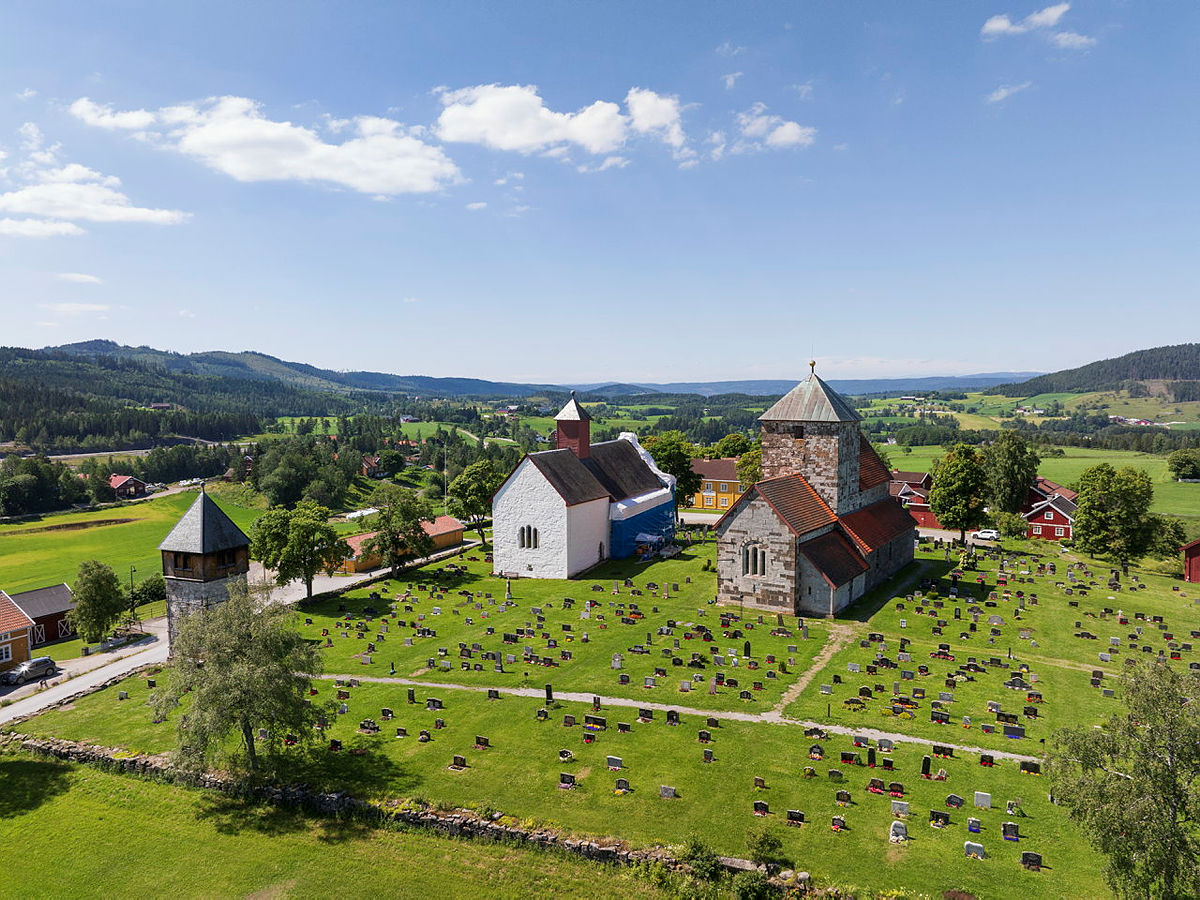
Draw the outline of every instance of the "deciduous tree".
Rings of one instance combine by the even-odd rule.
[[[1010,429],[1000,432],[993,444],[984,451],[983,462],[987,477],[990,513],[1020,513],[1036,477],[1040,460],[1037,454],[1020,434]]]
[[[433,540],[424,530],[423,523],[431,523],[436,519],[430,502],[413,491],[393,485],[382,485],[372,494],[372,503],[380,510],[376,517],[376,535],[363,545],[366,552],[379,555],[394,577],[404,562],[430,555],[433,550]]]
[[[322,570],[331,575],[350,554],[350,548],[328,521],[329,510],[310,501],[302,501],[292,510],[275,507],[263,514],[255,524],[252,535],[251,555],[276,572],[276,581],[280,586],[298,578],[304,581],[308,598],[312,597],[312,583],[316,574]]]
[[[1113,890],[1124,896],[1171,899],[1200,896],[1200,680],[1200,674],[1154,663],[1139,663],[1121,679],[1125,712],[1112,715],[1101,728],[1069,728],[1055,733],[1048,748],[1047,771],[1054,794],[1097,849],[1108,858],[1105,875]]]
[[[678,431],[666,431],[661,434],[648,437],[644,443],[645,449],[650,453],[660,470],[677,478],[675,496],[677,506],[684,504],[700,490],[702,479],[692,468],[692,460],[697,455],[695,447]]]
[[[297,632],[288,606],[271,604],[244,585],[232,585],[228,601],[187,616],[173,642],[167,684],[151,697],[157,718],[164,718],[186,698],[178,726],[177,757],[182,765],[196,769],[213,762],[230,737],[236,734],[244,746],[247,764],[252,771],[260,767],[260,747],[275,751],[289,732],[300,742],[309,740],[323,708],[306,701],[313,677],[322,670],[321,653]],[[257,729],[267,731],[267,740],[257,741]]]
[[[730,433],[721,438],[713,447],[714,457],[723,458],[739,457],[751,449],[753,443],[748,437],[740,433]]]
[[[503,482],[503,477],[487,459],[468,466],[449,486],[449,498],[450,512],[477,529],[481,542],[485,542],[484,523],[491,515],[491,502],[493,494],[497,491]]]
[[[73,588],[75,607],[68,614],[68,619],[86,643],[93,643],[102,640],[127,609],[126,595],[114,571],[107,565],[96,560],[88,560],[80,564]]]
[[[1127,572],[1130,562],[1148,554],[1165,557],[1173,554],[1183,542],[1183,528],[1178,522],[1150,512],[1153,496],[1153,486],[1149,475],[1142,470],[1128,467],[1117,470],[1103,463],[1086,469],[1080,477],[1078,504],[1073,530],[1073,542],[1085,553],[1114,560]]]
[[[1175,479],[1200,479],[1200,449],[1182,449],[1172,452],[1167,458],[1167,465]]]
[[[751,485],[756,483],[762,479],[762,446],[757,444],[740,456],[736,465],[736,471],[740,485],[747,488]]]
[[[985,507],[988,489],[986,474],[983,467],[981,453],[974,447],[961,443],[954,446],[936,465],[933,473],[933,483],[929,496],[930,509],[944,527],[960,530],[960,540],[965,540],[966,530],[977,527],[986,521]]]

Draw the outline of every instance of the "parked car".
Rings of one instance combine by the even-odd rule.
[[[22,685],[29,681],[36,680],[51,676],[59,669],[54,662],[48,655],[32,659],[22,663],[4,674],[4,681],[9,684]]]
[[[975,533],[974,537],[979,540],[996,541],[1000,540],[1000,535],[998,531],[994,529],[984,529]]]

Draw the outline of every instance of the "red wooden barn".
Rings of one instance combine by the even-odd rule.
[[[929,507],[928,497],[932,484],[930,473],[893,470],[890,475],[889,494],[901,502],[917,522],[918,526],[924,528],[942,528],[940,523]]]
[[[1184,555],[1184,580],[1189,582],[1200,583],[1200,540],[1197,540],[1185,545],[1181,549]]]
[[[31,647],[74,636],[75,630],[67,619],[67,613],[76,606],[70,587],[64,583],[48,587],[10,595],[11,599],[33,622],[31,633]]]

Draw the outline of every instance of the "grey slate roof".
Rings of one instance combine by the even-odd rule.
[[[804,422],[858,422],[861,416],[842,397],[820,378],[813,373],[778,401],[760,417],[759,421]]]
[[[530,453],[527,458],[543,475],[568,506],[572,506],[593,500],[609,497],[609,493],[581,462],[572,450],[563,449]]]
[[[555,417],[555,421],[590,421],[591,417],[583,407],[577,401],[575,395],[575,391],[572,391],[570,399],[560,412]]]
[[[158,547],[162,551],[207,554],[248,546],[251,541],[205,492],[201,491],[196,500]]]
[[[591,445],[589,458],[580,460],[570,448],[532,453],[527,457],[540,471],[569,506],[602,498],[618,501],[665,487],[629,441],[619,439]]]
[[[647,465],[629,441],[619,439],[591,445],[589,457],[582,460],[583,465],[588,468],[613,499],[619,501],[665,487]]]
[[[70,587],[64,583],[57,585],[9,595],[11,600],[32,619],[68,611],[76,607]]]

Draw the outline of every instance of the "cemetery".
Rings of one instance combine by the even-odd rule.
[[[764,826],[779,834],[786,857],[825,880],[879,889],[961,889],[985,896],[998,879],[1030,896],[1104,895],[1097,856],[1051,801],[1040,773],[1041,740],[1063,725],[1095,723],[1115,704],[1123,659],[1161,654],[1187,665],[1198,617],[1193,599],[1167,579],[1135,572],[1117,589],[1107,568],[1034,545],[977,556],[974,569],[961,570],[934,544],[924,544],[915,565],[831,622],[746,612],[707,602],[712,582],[702,568],[706,547],[637,568],[608,564],[592,578],[570,581],[493,579],[481,553],[316,603],[296,613],[299,627],[325,650],[326,671],[312,700],[334,710],[312,744],[285,742],[286,771],[294,780],[380,802],[412,797],[441,806],[498,810],[514,822],[547,824],[576,835],[619,837],[637,846],[678,844],[697,834],[721,854],[742,855],[747,830]],[[25,722],[23,731],[150,753],[168,750],[175,739],[170,722],[154,724],[145,705],[151,689],[141,676]]]

